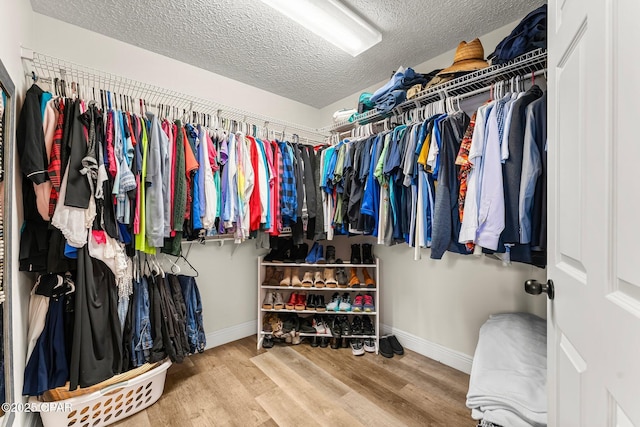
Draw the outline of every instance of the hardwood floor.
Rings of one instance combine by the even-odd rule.
[[[465,404],[469,376],[432,360],[407,350],[404,355],[388,359],[368,353],[360,357],[354,357],[349,349],[312,348],[306,343],[296,346],[276,346],[268,351],[256,349],[256,338],[253,336],[208,350],[202,354],[191,356],[181,364],[174,364],[168,372],[164,393],[158,402],[149,408],[114,425],[120,427],[198,426],[313,426],[317,425],[338,426],[374,425],[379,426],[441,426],[470,427],[475,425]]]

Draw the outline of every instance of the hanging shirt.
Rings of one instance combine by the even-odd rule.
[[[156,248],[148,244],[146,223],[148,217],[146,213],[147,207],[147,193],[146,195],[147,185],[139,185],[140,199],[140,233],[135,236],[135,246],[136,250],[146,253],[151,254],[156,254]],[[147,165],[149,157],[149,153],[147,127],[143,118],[142,135],[141,141],[142,147],[142,165],[140,179],[140,183],[146,183],[147,175]]]
[[[156,117],[153,113],[147,111],[146,115],[150,122],[150,130],[148,138],[148,157],[145,183],[146,183],[146,234],[148,245],[156,248],[164,246],[164,209],[162,168],[164,163],[162,141],[162,135],[166,138]]]
[[[202,219],[203,228],[208,231],[214,228],[215,222],[217,206],[217,197],[210,154],[209,150],[212,145],[210,138],[205,128],[198,127],[199,132],[200,144],[202,146],[204,167],[203,173],[204,177],[205,213]]]

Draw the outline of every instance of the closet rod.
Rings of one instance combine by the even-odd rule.
[[[91,88],[95,88],[99,98],[99,89],[106,90],[116,94],[144,100],[147,106],[154,106],[163,105],[177,108],[180,115],[198,113],[243,122],[249,122],[257,127],[270,129],[275,128],[284,128],[287,134],[297,134],[300,138],[304,138],[315,143],[324,143],[327,133],[311,127],[228,106],[209,100],[152,85],[85,66],[23,48],[22,53],[23,67],[29,78],[34,72],[39,80],[53,82],[55,78],[64,79],[66,83],[75,82],[81,84],[81,89],[89,95],[93,95]]]

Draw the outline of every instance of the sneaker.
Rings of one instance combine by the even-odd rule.
[[[363,335],[363,330],[362,319],[358,316],[354,316],[354,318],[351,324],[351,331],[352,335],[356,336],[359,335]]]
[[[314,316],[312,323],[312,325],[315,329],[317,334],[326,334],[326,329],[324,323],[320,318],[319,316]]]
[[[343,335],[348,336],[352,335],[351,325],[350,324],[347,316],[341,316],[340,321],[340,326],[342,334]]]
[[[339,306],[341,299],[339,293],[338,294],[337,292],[332,295],[331,300],[326,306],[326,310],[331,311],[339,311]]]
[[[363,331],[363,335],[374,335],[375,333],[374,327],[371,320],[369,316],[362,316]]]
[[[339,311],[351,311],[351,299],[349,293],[344,293],[339,304]]]
[[[338,339],[341,338],[342,334],[342,327],[341,320],[339,316],[335,316],[331,324],[331,333],[333,337]]]
[[[352,354],[355,356],[360,356],[364,355],[365,352],[364,347],[364,341],[361,339],[353,339],[351,340],[351,344]]]
[[[274,299],[273,308],[277,310],[283,309],[285,304],[284,305],[283,295],[281,292],[278,292],[274,293]]]
[[[381,338],[379,342],[379,350],[380,354],[387,358],[392,358],[394,354],[390,343],[389,342],[388,338]]]
[[[361,294],[357,294],[354,299],[354,301],[352,305],[352,310],[355,312],[362,312],[363,310],[364,300],[364,296]]]
[[[404,354],[404,350],[402,346],[394,335],[391,335],[387,337],[387,338],[391,346],[393,352],[398,355],[402,355]]]
[[[375,344],[375,339],[371,338],[366,338],[368,339],[364,339],[364,349],[365,351],[370,353],[374,353],[376,349]]]
[[[364,299],[363,308],[365,312],[374,312],[375,310],[374,301],[372,296],[369,292],[368,294],[364,295]]]
[[[274,299],[274,294],[271,292],[267,292],[263,300],[262,304],[262,308],[265,309],[273,309]]]

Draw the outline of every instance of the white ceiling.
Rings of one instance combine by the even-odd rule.
[[[216,73],[315,107],[321,108],[373,84],[387,79],[399,65],[414,66],[455,47],[462,40],[468,40],[519,19],[545,1],[537,0],[344,0],[345,4],[365,18],[382,32],[384,40],[371,49],[354,58],[257,0],[30,0],[35,11]],[[486,47],[485,56],[494,47]]]

